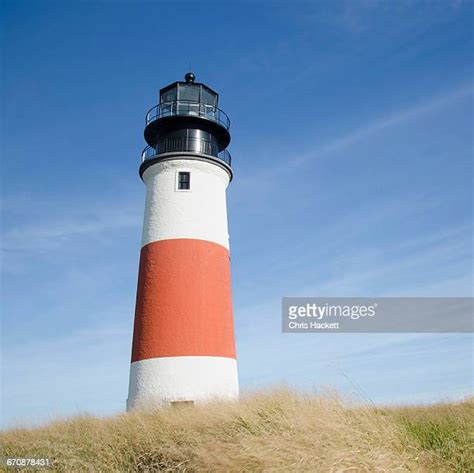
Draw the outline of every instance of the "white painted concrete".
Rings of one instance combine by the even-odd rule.
[[[175,159],[156,163],[150,167],[143,173],[143,179],[147,187],[144,221],[142,239],[142,247],[151,242],[168,239],[189,238],[205,240],[217,243],[229,249],[229,240],[227,220],[226,197],[226,189],[229,183],[229,174],[223,169],[211,163],[195,160]],[[177,190],[177,175],[178,171],[187,171],[191,173],[189,191],[183,191]]]
[[[127,410],[143,407],[148,405],[163,406],[175,401],[193,401],[197,403],[210,400],[214,398],[233,400],[237,400],[239,395],[238,384],[237,361],[233,358],[197,356],[185,356],[181,357],[156,358],[143,360],[132,363],[131,367],[129,387],[129,396],[127,400]]]

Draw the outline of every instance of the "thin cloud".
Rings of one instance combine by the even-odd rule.
[[[142,213],[140,208],[124,207],[117,203],[113,203],[102,207],[91,216],[75,215],[60,215],[55,219],[45,222],[32,223],[7,230],[2,236],[2,250],[7,251],[45,251],[54,250],[68,242],[74,239],[83,239],[98,238],[111,232],[121,231],[140,227],[142,220]],[[72,202],[70,208],[76,208]]]
[[[306,163],[329,156],[335,152],[343,150],[355,144],[365,141],[383,131],[419,118],[424,115],[440,110],[472,95],[474,91],[474,83],[470,82],[444,95],[434,97],[424,102],[381,117],[376,120],[343,135],[338,138],[319,147],[313,148],[306,152],[296,154],[287,159],[278,161],[271,169],[267,167],[259,173],[255,173],[250,176],[242,176],[239,180],[239,186],[247,193],[247,188],[254,185],[260,188],[264,173],[266,182],[270,182],[269,176],[275,178],[279,175],[286,175],[290,168],[296,168]]]
[[[411,120],[418,118],[422,115],[427,114],[454,103],[473,94],[474,88],[474,84],[470,83],[441,97],[436,97],[424,103],[397,112],[393,114],[389,115],[358,129],[326,145],[312,153],[306,155],[301,161],[306,161],[313,157],[323,155],[343,149],[353,144],[360,142],[381,131]]]

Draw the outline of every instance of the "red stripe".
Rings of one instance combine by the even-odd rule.
[[[132,353],[132,362],[155,357],[190,356],[215,356],[235,358],[235,349],[232,310],[229,255],[228,250],[218,244],[202,240],[186,239],[175,239],[153,242],[143,247],[141,252]]]

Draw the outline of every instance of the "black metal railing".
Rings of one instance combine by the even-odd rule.
[[[167,137],[159,140],[154,147],[148,146],[142,151],[142,162],[159,156],[166,153],[179,152],[191,152],[206,155],[221,160],[229,166],[231,166],[231,154],[226,150],[219,151],[218,146],[215,142],[207,140],[193,138],[179,137]]]
[[[221,110],[214,106],[200,102],[180,100],[175,101],[160,103],[149,110],[146,115],[145,121],[146,125],[158,119],[166,117],[180,115],[201,117],[216,122],[228,130],[230,127],[230,118]]]

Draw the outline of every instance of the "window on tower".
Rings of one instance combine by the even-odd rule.
[[[178,190],[189,190],[190,188],[190,172],[179,172],[178,175]]]

